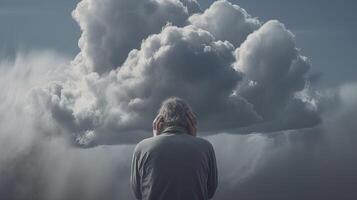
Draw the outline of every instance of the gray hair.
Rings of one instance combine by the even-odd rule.
[[[177,126],[186,127],[188,126],[187,117],[187,113],[191,111],[192,113],[192,110],[188,103],[184,100],[178,97],[170,97],[162,102],[161,106],[159,110],[158,115],[161,115],[163,118],[163,123],[164,127],[173,126]]]

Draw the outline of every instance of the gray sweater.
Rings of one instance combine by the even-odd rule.
[[[131,187],[137,199],[148,200],[206,200],[212,198],[217,187],[217,170],[215,154],[213,147],[210,142],[202,138],[192,136],[186,133],[185,129],[178,127],[168,127],[163,131],[161,135],[145,139],[137,144],[133,156],[131,170]]]

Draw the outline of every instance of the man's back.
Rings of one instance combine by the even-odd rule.
[[[217,171],[215,154],[212,145],[206,140],[186,134],[184,130],[178,127],[174,127],[164,131],[161,135],[146,139],[141,142],[136,146],[133,158],[132,169],[131,184],[135,194],[136,198],[140,199],[161,200],[204,200],[212,197],[217,187]]]

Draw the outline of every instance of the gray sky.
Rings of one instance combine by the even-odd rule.
[[[77,1],[70,0],[56,1],[32,0],[28,1],[20,0],[0,0],[0,52],[6,55],[13,55],[16,49],[28,49],[39,48],[54,49],[71,55],[75,55],[79,51],[77,43],[80,33],[77,23],[72,19],[71,12],[75,7]]]
[[[352,0],[333,0],[329,1],[319,0],[310,1],[306,0],[294,1],[296,0],[232,0],[231,2],[239,5],[254,17],[258,17],[262,22],[272,19],[277,19],[286,25],[286,27],[294,32],[296,36],[297,47],[301,48],[302,54],[308,56],[313,65],[312,72],[322,72],[323,75],[319,86],[335,86],[345,82],[356,80],[357,67],[355,62],[357,41],[356,35],[357,31],[357,15],[354,14],[357,7],[357,2]],[[79,50],[77,44],[80,33],[79,27],[71,17],[71,13],[78,1],[74,0],[51,1],[39,0],[32,0],[28,1],[20,0],[0,0],[0,7],[0,51],[2,55],[14,55],[15,50],[20,49],[27,49],[40,48],[53,49],[72,56],[76,54]],[[203,0],[199,0],[202,7],[205,8],[214,1]]]

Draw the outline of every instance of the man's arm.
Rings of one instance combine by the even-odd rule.
[[[209,168],[210,170],[208,176],[208,181],[207,185],[208,193],[208,198],[211,199],[214,195],[218,185],[218,176],[216,159],[215,152],[212,145],[210,145],[210,155]]]
[[[131,169],[131,173],[130,182],[131,188],[137,200],[142,198],[141,191],[141,178],[139,168],[139,155],[136,147],[134,151],[134,152],[132,160]]]

